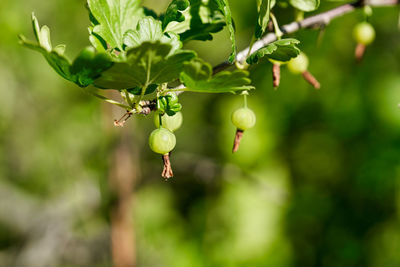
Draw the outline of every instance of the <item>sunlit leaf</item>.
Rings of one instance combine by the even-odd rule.
[[[190,4],[189,8],[182,12],[185,19],[180,22],[173,21],[168,24],[165,31],[171,31],[179,34],[182,41],[197,40],[212,40],[212,34],[221,31],[225,25],[225,20],[224,16],[223,11],[221,11],[216,0],[203,1],[201,0],[189,0]]]
[[[73,82],[82,87],[85,87],[93,83],[94,80],[100,76],[103,71],[111,67],[113,63],[108,55],[104,53],[96,53],[95,49],[91,47],[88,47],[82,50],[73,63],[64,55],[65,45],[59,45],[54,48],[52,47],[50,39],[50,29],[46,26],[40,27],[36,17],[32,14],[33,30],[37,42],[28,41],[24,36],[20,36],[20,40],[21,44],[42,54],[50,65],[59,75],[68,80]]]
[[[230,38],[232,46],[232,52],[230,56],[229,57],[229,62],[231,62],[231,63],[235,60],[236,56],[236,50],[237,50],[236,46],[235,31],[232,18],[231,11],[229,5],[228,0],[216,0],[219,7],[219,8],[224,15],[226,24],[230,33]]]
[[[160,41],[161,43],[165,43],[170,44],[172,47],[170,54],[174,53],[183,46],[182,45],[177,34],[171,32],[169,33],[164,33],[162,30],[161,20],[160,22],[152,17],[145,17],[139,21],[135,30],[129,30],[125,33],[124,40],[124,45],[129,48],[136,47],[140,45],[144,42],[153,42]]]
[[[189,7],[190,3],[189,0],[172,0],[167,9],[162,23],[162,28],[165,29],[169,23],[174,21],[179,22],[183,22],[185,19],[183,12],[185,10]]]
[[[187,51],[181,50],[169,56],[172,46],[169,44],[158,42],[143,42],[140,46],[132,48],[127,51],[126,60],[115,63],[111,68],[104,72],[100,78],[94,82],[94,85],[100,88],[106,89],[110,88],[117,89],[123,89],[139,87],[144,89],[153,84],[159,84],[169,82],[177,79],[183,68],[183,64],[195,57],[195,53],[191,51]]]
[[[268,25],[268,24],[270,17],[270,12],[271,8],[275,5],[275,0],[257,0],[258,17],[257,20],[255,31],[255,37],[258,39],[262,37]]]
[[[94,24],[93,32],[100,36],[109,45],[113,48],[117,48],[122,51],[123,39],[125,32],[131,29],[135,29],[138,21],[144,16],[144,12],[140,7],[140,1],[136,0],[88,0],[88,4],[91,14],[95,20],[91,19]]]
[[[264,57],[270,59],[283,62],[289,61],[292,58],[296,58],[300,51],[295,44],[301,43],[297,40],[292,38],[288,38],[286,39],[282,39],[269,44],[262,48],[258,50],[249,56],[246,61],[249,64],[254,64]]]

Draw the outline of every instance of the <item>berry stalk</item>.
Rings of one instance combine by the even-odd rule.
[[[355,52],[355,58],[357,62],[361,62],[365,53],[366,49],[366,45],[359,43],[356,45]]]
[[[302,73],[303,78],[308,82],[316,89],[320,89],[320,84],[316,78],[308,71],[307,70]]]
[[[164,164],[162,173],[162,177],[166,179],[168,179],[174,176],[172,168],[169,157],[170,152],[169,154],[162,155],[163,164]]]
[[[274,89],[277,89],[278,85],[279,87],[280,81],[280,64],[278,64],[274,63],[272,68],[273,84]]]
[[[237,152],[239,148],[240,144],[240,142],[243,136],[243,132],[245,131],[238,129],[237,128],[235,136],[234,141],[232,152],[233,153]]]

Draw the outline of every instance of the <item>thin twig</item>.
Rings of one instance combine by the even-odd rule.
[[[344,15],[353,11],[358,8],[368,5],[375,7],[385,6],[389,6],[398,5],[400,2],[399,0],[367,0],[363,1],[357,1],[353,3],[345,4],[330,10],[311,16],[300,21],[299,22],[295,21],[285,25],[280,28],[284,35],[288,34],[293,33],[301,29],[310,28],[317,26],[327,25],[331,20]],[[268,33],[261,39],[257,41],[253,44],[251,49],[250,54],[256,51],[277,39],[275,33]],[[250,48],[248,47],[238,53],[236,57],[236,61],[242,63],[246,60],[246,56],[249,52]],[[216,73],[221,71],[233,65],[226,61],[219,64],[213,68],[213,72]]]

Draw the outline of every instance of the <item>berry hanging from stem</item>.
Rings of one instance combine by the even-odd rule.
[[[355,57],[358,63],[361,61],[366,50],[366,47],[372,43],[374,41],[375,37],[375,31],[372,25],[365,21],[360,23],[359,23],[354,27],[353,36],[355,40],[357,43],[355,51]]]
[[[248,93],[249,92],[245,91],[241,94],[243,94],[244,100],[244,107],[238,109],[233,112],[231,117],[232,123],[237,127],[236,131],[232,152],[233,153],[237,152],[239,148],[241,139],[242,139],[244,131],[250,128],[254,127],[254,126],[256,122],[256,117],[253,111],[247,107],[247,97]]]
[[[303,78],[309,83],[316,89],[320,89],[320,84],[316,78],[306,69],[308,69],[309,61],[307,56],[302,52],[295,58],[291,59],[288,63],[288,67],[289,71],[295,74],[302,74]]]

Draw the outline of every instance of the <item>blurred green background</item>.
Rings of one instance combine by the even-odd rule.
[[[360,10],[331,22],[318,45],[319,30],[304,30],[293,36],[302,41],[300,47],[310,58],[310,70],[323,85],[320,91],[313,90],[300,76],[295,76],[283,68],[281,85],[277,91],[272,90],[271,64],[262,63],[251,69],[252,82],[257,88],[249,98],[249,104],[257,113],[257,126],[245,133],[239,153],[230,155],[235,130],[230,121],[230,112],[241,105],[241,98],[233,95],[202,95],[185,93],[180,98],[183,105],[184,125],[176,134],[178,144],[172,156],[175,177],[166,183],[160,176],[162,160],[148,148],[147,139],[153,127],[151,118],[132,118],[123,130],[112,126],[113,120],[124,113],[84,93],[81,89],[57,76],[40,54],[19,46],[17,36],[21,32],[32,39],[30,15],[33,10],[41,23],[51,26],[53,44],[66,43],[68,56],[74,57],[81,48],[89,44],[87,36],[88,17],[83,0],[0,0],[0,267],[111,266],[109,210],[112,200],[107,179],[113,163],[110,159],[116,140],[122,131],[127,132],[131,141],[137,177],[132,214],[134,223],[138,266],[194,267],[207,266],[358,266],[391,267],[400,266],[400,89],[400,35],[397,26],[398,8],[392,7],[375,9],[371,22],[377,30],[377,40],[369,47],[362,63],[357,65],[353,58],[352,26],[364,18]],[[229,0],[237,30],[239,49],[246,47],[253,33],[256,12],[255,1]],[[222,31],[210,42],[191,42],[186,46],[196,50],[202,58],[216,65],[229,56],[230,46],[227,31]],[[274,11],[282,24],[292,21],[294,13],[291,9],[278,9]],[[144,4],[160,12],[169,2],[152,0]],[[320,10],[329,9],[339,3],[323,2]]]

